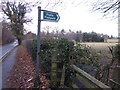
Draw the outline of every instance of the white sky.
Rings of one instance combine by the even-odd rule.
[[[68,0],[65,1],[67,2],[63,5],[63,9],[62,7],[54,8],[52,11],[58,12],[60,16],[60,19],[58,23],[50,22],[48,22],[42,21],[41,25],[41,29],[42,31],[43,27],[47,26],[51,26],[52,28],[57,27],[61,30],[61,29],[65,29],[65,31],[68,31],[70,29],[73,31],[81,30],[83,32],[90,32],[94,31],[94,32],[106,34],[116,36],[118,36],[118,26],[116,20],[114,20],[110,21],[110,19],[102,18],[102,14],[94,12],[92,14],[90,11],[90,6],[89,6],[82,4],[78,5],[80,6],[75,7],[76,4],[77,6],[78,1],[81,1],[79,0],[75,0],[74,5],[70,4]],[[38,7],[34,8],[32,12],[29,14],[28,15],[33,18],[32,24],[27,25],[24,27],[26,27],[28,31],[32,31],[33,33],[37,33],[37,25],[38,21],[37,20],[38,16],[38,12],[37,8]],[[74,0],[70,0],[72,2]]]

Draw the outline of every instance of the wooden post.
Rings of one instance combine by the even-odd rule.
[[[65,75],[65,65],[63,65],[62,73],[61,80],[61,84],[60,82],[61,88],[65,88],[64,87]]]
[[[57,82],[56,80],[57,78],[57,66],[56,57],[56,53],[54,49],[53,52],[53,53],[51,65],[51,82],[53,86],[56,86]]]

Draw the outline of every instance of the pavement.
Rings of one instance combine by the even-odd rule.
[[[0,47],[0,90],[3,88],[6,88],[6,81],[9,76],[12,69],[14,65],[16,60],[15,56],[18,48],[17,45],[18,47],[18,42],[16,39],[14,42],[3,46],[1,44]]]
[[[16,61],[16,54],[18,47],[16,47],[12,52],[4,61],[3,63],[2,61],[2,86],[3,88],[7,88],[7,87],[6,84],[7,86],[6,81],[7,79],[10,75],[10,71],[11,72],[14,65]]]

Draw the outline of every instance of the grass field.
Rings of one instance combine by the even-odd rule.
[[[108,46],[111,47],[111,46],[115,46],[119,43],[81,43],[84,44],[89,45],[91,47],[96,51],[96,55],[97,53],[100,57],[98,60],[99,64],[101,64],[101,66],[99,67],[104,68],[102,67],[107,66],[107,64],[110,64],[112,60],[113,59],[109,49]],[[114,80],[114,81],[118,82],[119,79],[117,78],[119,78],[118,73],[118,69],[116,68],[111,68],[109,72],[109,78]],[[112,66],[113,67],[115,67],[117,65],[117,61],[114,57],[114,61],[115,60]],[[105,79],[104,76],[103,79]],[[104,83],[104,80],[103,81]]]
[[[104,50],[102,51],[107,50],[108,52],[108,46],[114,46],[118,43],[103,43],[105,42],[101,43],[103,42],[98,43],[94,42],[93,43],[85,42],[87,43],[82,43],[80,44],[85,44],[89,46],[98,51],[100,50]]]
[[[85,44],[91,47],[94,51],[100,55],[101,55],[100,63],[101,61],[101,63],[105,63],[105,64],[110,62],[110,61],[112,57],[108,47],[109,45],[109,47],[117,45],[119,43],[103,43],[105,42],[101,43],[103,42],[98,43],[94,42],[96,43],[92,43],[86,42],[87,43],[82,43],[80,44]]]
[[[108,39],[107,42],[110,43],[114,43],[118,42],[118,39]]]

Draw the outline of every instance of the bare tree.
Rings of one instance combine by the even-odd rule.
[[[117,12],[117,11],[120,7],[120,1],[118,0],[97,0],[97,1],[93,3],[93,10],[96,10],[94,11],[98,10],[103,12],[104,13],[113,13]]]
[[[31,21],[32,20],[25,17],[26,13],[31,11],[31,9],[27,9],[27,4],[25,3],[20,2],[17,4],[16,2],[12,2],[6,1],[8,2],[4,2],[2,3],[6,6],[3,8],[2,9],[3,11],[6,16],[7,16],[11,23],[10,25],[12,33],[15,35],[18,40],[19,46],[21,44],[25,29],[24,30],[24,25],[23,24]]]
[[[18,40],[19,45],[21,44],[24,34],[25,31],[24,27],[24,23],[27,23],[32,21],[32,19],[27,17],[26,18],[26,14],[31,12],[33,7],[37,7],[38,5],[44,5],[45,8],[46,7],[54,7],[61,4],[62,0],[53,0],[55,1],[49,0],[45,0],[45,6],[44,3],[44,2],[40,0],[35,2],[31,2],[19,1],[12,1],[6,0],[8,1],[4,1],[2,2],[2,6],[5,6],[3,7],[2,8],[2,9],[4,13],[8,18],[6,18],[10,20],[11,24],[10,23],[12,33],[15,35]]]

